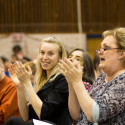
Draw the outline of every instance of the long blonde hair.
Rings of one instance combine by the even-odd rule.
[[[36,63],[37,69],[35,77],[35,86],[34,88],[36,92],[40,90],[39,89],[45,84],[44,80],[45,82],[47,79],[47,75],[45,71],[46,70],[43,70],[41,65],[40,62],[39,58],[42,44],[45,43],[50,43],[57,44],[59,47],[59,55],[61,59],[65,59],[63,58],[67,56],[65,48],[63,42],[62,43],[61,39],[54,37],[47,37],[49,38],[44,38],[41,43],[39,47],[39,50],[37,58],[37,65]],[[59,73],[57,69],[58,69],[58,65],[56,65],[53,69],[51,73],[50,77],[54,75],[54,77],[48,80],[53,81],[55,78],[56,78]]]

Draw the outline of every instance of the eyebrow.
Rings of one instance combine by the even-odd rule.
[[[107,44],[106,43],[102,44],[101,42],[101,46],[106,46]]]
[[[104,46],[105,47],[106,46],[111,47],[105,43],[103,45],[101,43],[100,49],[102,45],[103,47]]]
[[[77,58],[83,58],[80,56],[76,55]],[[73,54],[72,54],[67,57],[73,56]]]
[[[50,50],[47,52],[55,52],[55,50]],[[42,51],[46,51],[44,50],[39,50]]]
[[[83,57],[80,56],[75,56],[81,58]]]

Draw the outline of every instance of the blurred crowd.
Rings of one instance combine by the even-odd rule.
[[[33,125],[33,119],[35,119],[56,125],[112,125],[124,125],[125,121],[125,28],[121,27],[108,30],[103,32],[103,41],[101,42],[100,49],[97,49],[95,53],[94,59],[92,59],[88,52],[82,49],[78,48],[73,49],[72,51],[68,53],[65,48],[64,44],[60,38],[54,37],[48,37],[43,39],[38,49],[39,50],[36,59],[33,60],[23,54],[22,48],[18,44],[12,48],[13,53],[10,60],[5,57],[4,56],[0,57],[0,125]]]

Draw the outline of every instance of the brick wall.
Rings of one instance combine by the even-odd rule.
[[[24,55],[29,57],[33,59],[37,58],[38,48],[42,39],[46,37],[53,36],[61,38],[64,43],[65,46],[68,51],[70,51],[75,48],[81,48],[86,49],[86,35],[84,34],[73,33],[59,34],[30,34],[16,33],[17,37],[16,39],[18,40],[18,36],[21,42],[17,42],[15,39],[15,33],[11,34],[1,34],[0,37],[0,56],[4,56],[8,58],[10,58],[12,54],[12,47],[17,44],[21,45],[23,49]],[[19,35],[21,34],[21,41]]]

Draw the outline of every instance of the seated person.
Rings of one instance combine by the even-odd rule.
[[[89,90],[89,89],[93,83],[95,79],[94,69],[93,62],[88,52],[87,52],[82,49],[80,49],[78,48],[73,50],[69,53],[68,58],[75,66],[79,63],[81,63],[79,64],[85,68],[82,68],[83,72],[82,77],[83,84],[84,84],[87,90]],[[73,125],[75,125],[77,123],[77,119],[76,122],[74,119],[73,121]],[[69,89],[72,90],[70,89],[74,90],[71,88],[73,87],[69,85]],[[70,94],[69,97],[70,99]],[[75,91],[71,91],[73,92]],[[69,109],[70,111],[70,108]]]
[[[12,83],[11,79],[6,76],[4,70],[3,62],[0,58],[0,125],[4,124],[5,122],[6,121],[7,121],[9,117],[14,116],[20,116],[20,113],[18,107],[17,99],[17,95],[16,86]]]
[[[13,80],[17,88],[19,102],[19,106],[21,114],[23,119],[22,119],[18,117],[12,117],[4,124],[7,125],[32,125],[32,119],[35,119],[44,121],[48,121],[58,125],[72,125],[72,123],[68,108],[68,85],[66,80],[64,76],[58,72],[58,63],[60,59],[64,59],[65,56],[66,58],[66,51],[63,44],[60,39],[54,37],[50,37],[48,38],[44,38],[41,43],[39,47],[37,62],[37,69],[35,77],[35,84],[34,89],[31,82],[31,69],[29,65],[26,69],[22,63],[17,61],[12,65],[10,65],[9,70],[10,76]],[[28,103],[25,96],[25,91],[26,91],[28,99]]]
[[[85,86],[88,91],[89,89],[93,83],[95,79],[94,68],[93,62],[88,52],[84,51],[83,49],[77,48],[73,50],[68,54],[68,59],[72,62],[73,62],[74,65],[77,65],[75,64],[80,63],[80,65],[84,67],[83,70],[83,74],[82,79]]]
[[[78,63],[75,67],[69,59],[61,60],[60,61],[60,66],[64,69],[60,71],[65,77],[70,87],[72,85],[72,89],[69,88],[69,105],[70,113],[73,119],[78,120],[78,125],[109,125],[124,125],[125,123],[125,28],[120,27],[122,28],[117,28],[103,32],[103,36],[104,38],[102,42],[101,43],[101,48],[97,51],[99,55],[100,59],[99,67],[104,71],[94,82],[92,86],[89,91],[86,91],[84,84],[83,86],[82,77],[82,72],[81,67]],[[80,109],[82,109],[82,112],[80,112]],[[73,92],[74,89],[74,94]]]
[[[13,54],[11,58],[11,62],[14,63],[16,61],[22,61],[20,62],[24,63],[28,61],[31,61],[31,59],[27,57],[24,56],[23,51],[21,47],[22,46],[16,45],[15,45],[12,50],[13,50]]]
[[[9,77],[10,77],[9,74],[8,70],[10,63],[10,62],[6,57],[2,56],[1,58],[3,62],[5,74]]]

